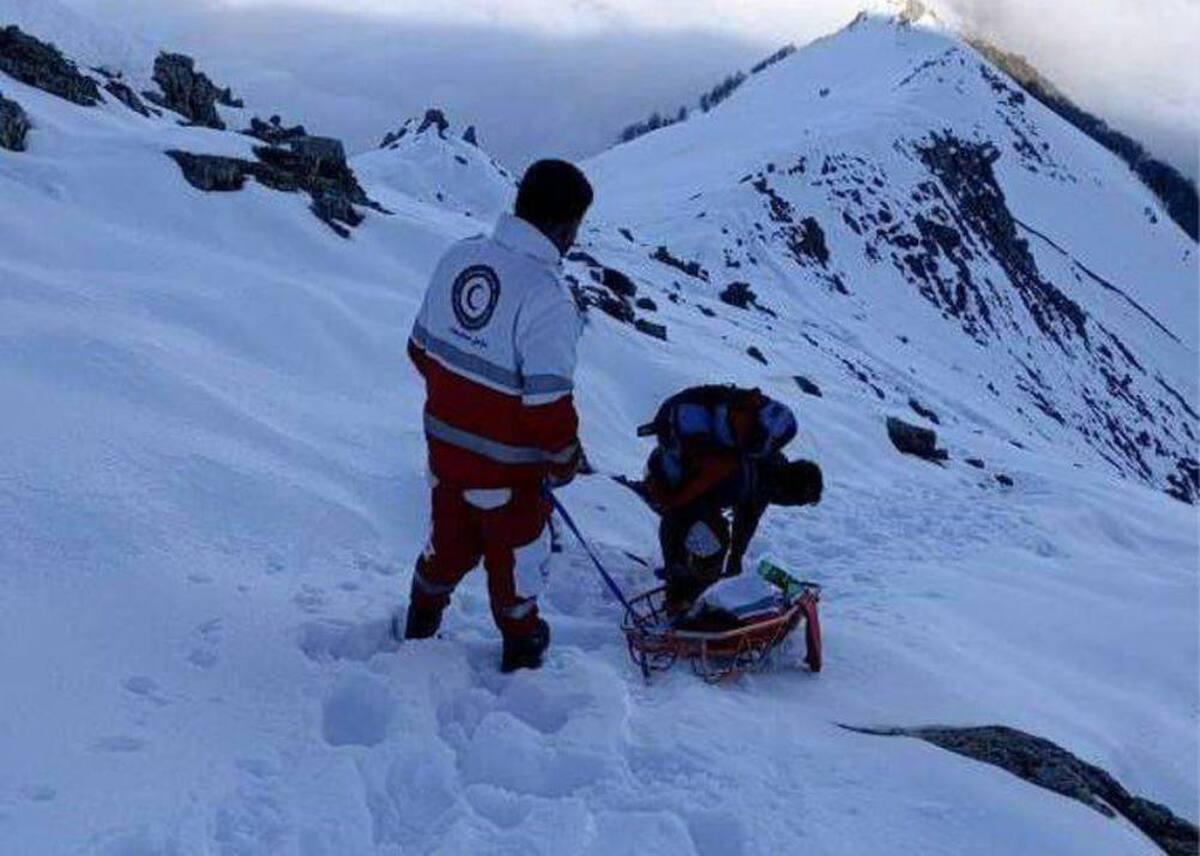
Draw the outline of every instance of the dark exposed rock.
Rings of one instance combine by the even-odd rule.
[[[1179,500],[1193,505],[1200,501],[1200,463],[1194,458],[1187,457],[1176,460],[1176,472],[1167,475],[1167,481],[1169,486],[1166,491],[1169,495]]]
[[[188,183],[200,190],[208,192],[229,192],[241,190],[244,186],[250,167],[254,166],[251,162],[239,159],[209,155],[199,155],[176,150],[166,152],[180,167]]]
[[[816,383],[804,376],[796,374],[793,378],[800,390],[806,394],[816,397],[823,397],[822,393],[819,387]]]
[[[653,312],[658,310],[658,307],[654,300],[648,297],[643,297],[636,300],[635,306],[640,309]]]
[[[924,406],[916,399],[910,397],[908,403],[911,409],[919,415],[935,424],[940,425],[940,420],[936,412]]]
[[[346,155],[343,143],[335,138],[304,135],[290,139],[288,144],[292,152],[297,156],[308,162],[314,170],[319,171],[323,168],[328,167],[337,168],[346,166]]]
[[[937,448],[937,435],[933,430],[913,425],[895,417],[889,417],[887,421],[887,429],[889,437],[896,448],[903,453],[915,456],[933,462],[945,461],[949,456],[947,450]]]
[[[1168,807],[1130,793],[1112,776],[1104,770],[1083,760],[1049,740],[1007,726],[991,725],[978,727],[870,728],[842,726],[848,730],[869,735],[914,737],[959,755],[998,767],[1037,786],[1077,801],[1109,818],[1121,814],[1170,856],[1194,856],[1200,847],[1200,836],[1195,825],[1175,815]]]
[[[275,115],[265,122],[257,117],[252,118],[250,128],[246,129],[242,133],[274,146],[285,145],[294,140],[309,136],[303,124],[290,127],[283,126],[281,116]]]
[[[29,119],[22,108],[14,101],[6,99],[0,92],[0,149],[5,149],[16,152],[24,151],[26,136],[31,127]]]
[[[155,60],[153,78],[160,88],[161,94],[145,93],[146,97],[158,105],[178,113],[187,119],[190,124],[224,131],[225,126],[216,109],[217,104],[232,107],[244,106],[240,100],[234,99],[230,90],[217,87],[205,74],[196,70],[194,59],[183,54],[161,53]]]
[[[976,458],[965,458],[965,463],[977,469],[986,469],[986,464],[982,459]]]
[[[627,275],[613,268],[603,267],[602,272],[602,283],[611,290],[625,297],[631,298],[637,295],[637,287]]]
[[[635,241],[634,237],[631,231],[627,228],[621,227],[618,231],[625,239],[631,243],[634,243]]]
[[[672,255],[668,248],[660,245],[650,257],[656,261],[674,268],[690,277],[708,281],[709,277],[708,271],[695,261],[685,261]]]
[[[797,260],[810,259],[823,267],[827,265],[830,257],[825,235],[819,223],[813,217],[806,217],[790,230],[790,235],[788,243],[790,249]]]
[[[947,132],[933,137],[917,150],[925,164],[940,181],[956,204],[961,216],[974,235],[984,242],[1018,294],[1039,330],[1069,354],[1068,343],[1073,338],[1088,342],[1087,315],[1079,305],[1041,275],[1026,241],[1019,237],[1014,219],[995,176],[993,166],[1000,152],[989,144],[965,142]]]
[[[426,112],[420,125],[417,130],[418,135],[423,132],[432,127],[436,128],[437,133],[439,137],[445,138],[445,134],[449,127],[449,123],[444,114],[441,110],[434,108],[430,108]]]
[[[476,128],[474,125],[470,125],[465,130],[462,138],[465,143],[478,147],[479,145]]]
[[[1014,486],[1014,480],[1008,475],[1002,473],[998,473],[994,475],[996,481],[1003,486],[1008,487]]]
[[[317,217],[326,223],[343,237],[349,237],[348,230],[340,224],[346,224],[352,227],[357,226],[362,222],[363,216],[356,210],[348,197],[335,188],[329,187],[320,187],[313,194],[313,202],[311,209]]]
[[[186,180],[196,188],[206,191],[234,191],[242,189],[247,177],[252,177],[262,185],[283,192],[307,192],[312,200],[311,211],[341,236],[349,237],[348,227],[358,226],[364,218],[355,205],[370,207],[380,211],[385,210],[368,197],[345,160],[344,146],[336,139],[304,136],[289,140],[289,148],[260,146],[253,149],[259,161],[175,151],[166,153],[180,166]]]
[[[756,302],[756,295],[747,282],[731,282],[718,296],[721,301],[736,308],[747,309]]]
[[[751,346],[746,349],[747,355],[764,365],[768,365],[770,363],[757,346]]]
[[[151,116],[151,111],[139,97],[132,88],[120,80],[112,79],[105,84],[105,90],[131,110],[147,118]]]
[[[0,71],[27,85],[34,87],[82,106],[95,106],[103,100],[96,80],[81,73],[75,64],[66,59],[54,45],[43,42],[23,32],[15,25],[0,28]]]
[[[667,341],[667,330],[666,326],[658,323],[651,322],[642,318],[637,318],[634,322],[635,328],[645,334],[664,341]]]
[[[758,303],[756,294],[746,282],[739,281],[730,283],[718,294],[720,301],[737,308],[746,309],[753,308],[772,317],[778,317],[773,310]]]

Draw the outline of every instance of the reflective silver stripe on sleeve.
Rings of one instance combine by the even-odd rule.
[[[456,586],[438,583],[428,580],[419,570],[414,572],[413,579],[413,584],[424,593],[433,596],[438,596],[452,593]]]
[[[517,372],[492,363],[476,355],[463,350],[451,343],[433,336],[419,325],[415,325],[412,338],[432,356],[454,369],[459,370],[501,388],[510,393],[520,394],[522,390],[522,379]]]
[[[570,391],[563,391],[540,394],[535,394],[523,393],[521,402],[527,406],[542,406],[551,404],[564,398],[571,394]]]
[[[571,379],[555,375],[545,374],[527,376],[524,380],[523,392],[529,395],[569,392],[573,390],[574,386]]]
[[[543,453],[547,461],[556,464],[567,464],[578,454],[579,446],[578,442],[573,442],[558,453]]]
[[[503,614],[508,618],[514,620],[520,620],[531,614],[537,608],[537,602],[536,598],[529,598],[503,610]]]
[[[482,456],[499,463],[516,465],[544,463],[548,461],[558,463],[557,458],[538,448],[510,446],[449,425],[426,413],[424,426],[427,435],[435,439]]]

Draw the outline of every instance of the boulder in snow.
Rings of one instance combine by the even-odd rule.
[[[916,456],[929,461],[938,462],[945,460],[949,457],[947,450],[937,448],[937,435],[933,430],[913,425],[895,417],[889,417],[887,421],[887,429],[889,437],[896,448],[903,453]]]
[[[820,389],[818,385],[807,377],[800,375],[796,375],[792,377],[798,386],[805,394],[817,397],[823,397]]]
[[[846,727],[851,731],[881,736],[904,736],[918,738],[951,752],[998,767],[1037,786],[1077,801],[1110,818],[1122,815],[1168,854],[1195,854],[1200,843],[1197,827],[1185,819],[1177,816],[1166,806],[1130,793],[1108,772],[1083,760],[1052,741],[1007,726],[991,725],[976,727],[871,728]]]
[[[162,53],[155,60],[153,78],[163,92],[161,96],[154,93],[145,93],[150,100],[185,117],[190,123],[223,131],[225,126],[216,109],[217,104],[238,108],[244,106],[240,100],[234,99],[230,90],[218,88],[205,74],[196,70],[194,61],[189,55]]]
[[[293,127],[287,127],[283,125],[281,117],[273,114],[268,121],[264,121],[256,116],[251,119],[250,127],[241,133],[255,138],[270,145],[283,145],[288,144],[297,139],[308,136],[307,131],[303,125],[297,125]]]
[[[97,81],[80,73],[74,63],[66,59],[54,45],[43,42],[25,33],[15,26],[0,27],[0,71],[27,85],[37,88],[82,106],[96,106],[102,99]]]
[[[14,101],[6,99],[0,93],[0,148],[18,152],[25,150],[25,138],[30,128],[30,121],[21,106]]]

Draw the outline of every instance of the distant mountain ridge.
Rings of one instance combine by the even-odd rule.
[[[1074,103],[1022,56],[1002,49],[980,38],[970,38],[969,43],[990,61],[1019,83],[1026,92],[1122,159],[1163,204],[1165,212],[1194,240],[1200,239],[1200,200],[1196,183],[1169,164],[1151,155],[1143,145],[1128,135],[1112,128],[1103,120]]]

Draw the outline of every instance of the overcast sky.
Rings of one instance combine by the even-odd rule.
[[[366,148],[406,117],[434,105],[446,108],[454,120],[476,122],[486,146],[512,167],[548,151],[578,157],[603,148],[626,123],[691,100],[731,70],[743,68],[787,41],[805,42],[843,26],[861,7],[885,5],[885,0],[383,0],[63,0],[76,9],[147,36],[151,41],[196,53],[213,76],[230,83],[256,105],[284,110],[317,130],[344,136],[353,149]],[[933,0],[930,5],[951,21],[1024,55],[1082,105],[1138,137],[1193,176],[1197,174],[1197,136],[1200,132],[1200,81],[1195,58],[1200,51],[1200,0]]]

